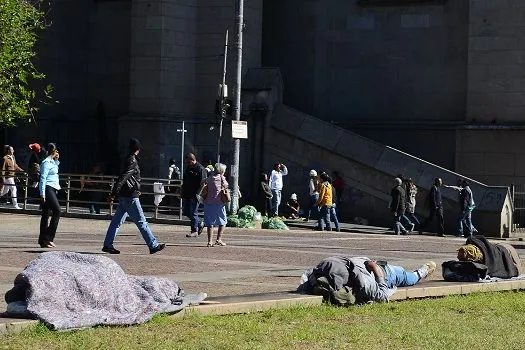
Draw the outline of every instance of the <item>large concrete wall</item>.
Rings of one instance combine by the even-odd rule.
[[[305,112],[325,120],[346,123],[362,120],[390,121],[394,120],[443,121],[464,121],[466,102],[467,48],[468,26],[468,0],[447,1],[441,4],[430,3],[417,5],[360,7],[355,1],[339,0],[319,0],[306,2],[298,0],[266,0],[264,4],[263,65],[281,67],[285,84],[284,103]]]
[[[525,20],[525,1],[470,0],[470,14],[468,52],[468,121],[504,123],[513,122],[523,123],[523,117],[525,110],[525,42],[524,38],[525,30],[523,24]]]
[[[104,102],[108,114],[113,115],[128,113],[129,79],[130,22],[131,4],[126,1],[87,1],[54,0],[46,18],[52,25],[41,34],[38,49],[37,67],[47,75],[47,81],[54,87],[54,96],[60,103],[43,108],[37,116],[42,119],[54,118],[80,119],[96,115],[98,102]]]
[[[498,128],[494,127],[490,129],[484,129],[462,130],[457,132],[457,142],[456,167],[457,171],[471,177],[483,182],[497,185],[525,184],[525,150],[523,146],[525,138],[525,131],[521,128]]]
[[[343,176],[346,184],[342,210],[343,217],[350,218],[358,216],[368,219],[372,224],[389,226],[391,222],[391,215],[387,209],[393,177],[399,173],[412,178],[420,189],[418,196],[418,214],[426,215],[423,204],[425,196],[435,177],[441,177],[445,183],[455,184],[460,175],[390,147],[375,142],[282,105],[277,105],[272,112],[271,123],[271,133],[265,145],[267,151],[266,162],[268,167],[276,160],[281,160],[289,165],[290,173],[285,179],[284,198],[294,192],[306,199],[309,169],[338,170]],[[507,187],[489,186],[472,180],[472,186],[477,206],[474,216],[475,223],[479,230],[485,234],[495,236],[509,235],[511,204]],[[445,207],[448,234],[454,233],[457,211],[457,192],[444,189]]]

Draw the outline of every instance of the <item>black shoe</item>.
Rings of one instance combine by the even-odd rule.
[[[422,235],[423,233],[424,232],[420,230],[418,233],[420,234],[418,235]]]
[[[120,251],[116,249],[113,247],[104,247],[103,246],[102,251],[110,254],[120,254]]]
[[[443,233],[438,234],[439,237],[445,237],[445,234]]]
[[[158,244],[155,248],[151,248],[149,249],[150,253],[150,254],[154,254],[164,249],[166,245],[163,242],[162,244]]]

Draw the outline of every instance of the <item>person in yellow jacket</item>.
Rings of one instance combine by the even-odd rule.
[[[330,210],[332,206],[333,201],[332,196],[332,186],[330,182],[330,179],[327,173],[323,172],[320,176],[321,181],[318,188],[319,198],[316,204],[319,208],[319,214],[318,225],[317,230],[322,231],[331,231],[330,214]]]

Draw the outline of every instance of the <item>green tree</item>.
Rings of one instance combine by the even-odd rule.
[[[19,120],[30,121],[39,104],[49,100],[52,86],[40,87],[44,85],[35,83],[44,79],[45,75],[37,70],[32,61],[36,54],[35,49],[39,33],[46,28],[45,15],[41,8],[42,0],[0,0],[0,125],[13,126]]]

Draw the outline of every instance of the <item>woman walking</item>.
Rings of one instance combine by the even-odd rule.
[[[222,193],[228,189],[228,184],[224,176],[226,169],[226,165],[217,162],[214,173],[203,181],[203,185],[207,187],[207,195],[204,201],[204,224],[207,228],[208,242],[207,246],[211,247],[215,245],[222,246],[226,246],[222,239],[224,228],[227,223],[227,219],[225,205],[226,204]],[[217,237],[215,243],[213,243],[212,238],[213,229],[214,225],[218,227]]]
[[[420,223],[418,219],[415,215],[416,200],[416,196],[418,191],[417,187],[412,179],[408,179],[406,183],[407,192],[406,196],[407,200],[406,209],[407,209],[405,215],[409,220],[410,221],[415,224],[420,225]]]
[[[40,226],[40,233],[38,242],[41,248],[51,248],[55,247],[54,240],[60,217],[60,205],[57,196],[58,192],[61,188],[59,182],[58,168],[60,163],[59,160],[59,154],[55,144],[53,143],[49,143],[47,149],[47,157],[42,162],[40,172],[39,190],[41,198],[43,202]],[[50,222],[49,220],[49,210],[52,214]]]

